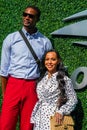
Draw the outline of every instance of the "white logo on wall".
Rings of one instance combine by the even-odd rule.
[[[73,24],[68,25],[57,30],[51,33],[51,35],[56,36],[68,36],[87,37],[87,20],[82,20],[79,22],[77,22]],[[74,88],[77,89],[81,89],[87,86],[87,67],[80,67],[78,68],[72,73],[71,78],[74,85]],[[84,18],[87,17],[87,10],[84,10],[84,11],[77,13],[68,17],[63,19],[64,23],[65,22],[76,19],[80,18]],[[76,41],[72,43],[79,45],[86,46],[87,46],[87,41]],[[77,80],[77,76],[82,73],[84,75],[83,79],[81,83],[79,83],[75,80]]]

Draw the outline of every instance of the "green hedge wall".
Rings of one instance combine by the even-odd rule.
[[[78,38],[72,37],[74,38],[66,37],[68,38],[60,37],[62,38],[55,37],[55,38],[50,35],[51,32],[65,26],[75,22],[78,20],[76,20],[68,22],[63,22],[62,19],[69,16],[87,9],[86,1],[87,2],[86,0],[82,1],[83,0],[73,0],[75,1],[69,0],[22,0],[0,0],[0,54],[3,40],[6,36],[7,34],[15,31],[20,29],[22,26],[22,13],[24,9],[28,4],[32,5],[37,5],[41,10],[41,17],[40,21],[37,25],[38,29],[51,40],[53,45],[55,49],[59,51],[61,55],[65,65],[68,66],[68,71],[70,75],[71,75],[73,71],[79,67],[85,66],[86,68],[87,64],[87,48],[83,47],[78,47],[73,45],[72,42],[77,40],[79,41],[83,40],[87,40],[87,38],[84,39],[80,37]],[[86,130],[87,128],[87,87],[85,87],[85,88],[78,91],[76,91],[78,98],[78,104],[74,112],[73,111],[74,118],[76,123],[75,130]],[[0,90],[0,103],[2,98],[1,95],[1,88]]]

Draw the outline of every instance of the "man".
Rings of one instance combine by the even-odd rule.
[[[2,107],[1,120],[1,130],[15,130],[18,117],[19,114],[20,126],[20,130],[32,130],[33,125],[30,122],[30,118],[32,110],[37,100],[38,100],[36,92],[36,80],[40,75],[38,66],[35,60],[27,46],[20,34],[19,31],[18,31],[8,35],[5,39],[3,43],[2,49],[1,60],[1,73],[0,71],[2,85],[3,103]],[[41,60],[45,52],[53,48],[52,47],[50,40],[43,35],[38,31],[36,27],[36,23],[40,20],[40,10],[36,7],[32,6],[28,6],[23,13],[23,26],[22,30],[29,41],[36,54],[40,60]]]

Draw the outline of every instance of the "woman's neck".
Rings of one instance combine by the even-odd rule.
[[[56,73],[56,71],[54,72],[49,72],[48,70],[48,78],[49,78],[55,73]]]
[[[49,79],[52,75],[52,74],[48,72],[48,77]]]

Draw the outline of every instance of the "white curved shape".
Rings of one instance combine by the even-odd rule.
[[[86,17],[87,15],[87,10],[83,10],[85,11],[82,11],[73,15],[70,16],[63,19],[63,21],[67,21],[79,18],[84,17]]]
[[[76,45],[87,46],[87,41],[76,41],[72,43]]]
[[[87,20],[82,20],[82,21],[74,23],[75,24],[71,24],[62,28],[59,29],[51,33],[51,35],[62,36],[78,36],[87,37]]]
[[[81,89],[87,86],[87,67],[80,67],[78,68],[72,73],[71,77],[74,88],[75,89]],[[75,80],[77,80],[77,76],[82,72],[84,75],[83,79],[81,83],[79,83]]]

